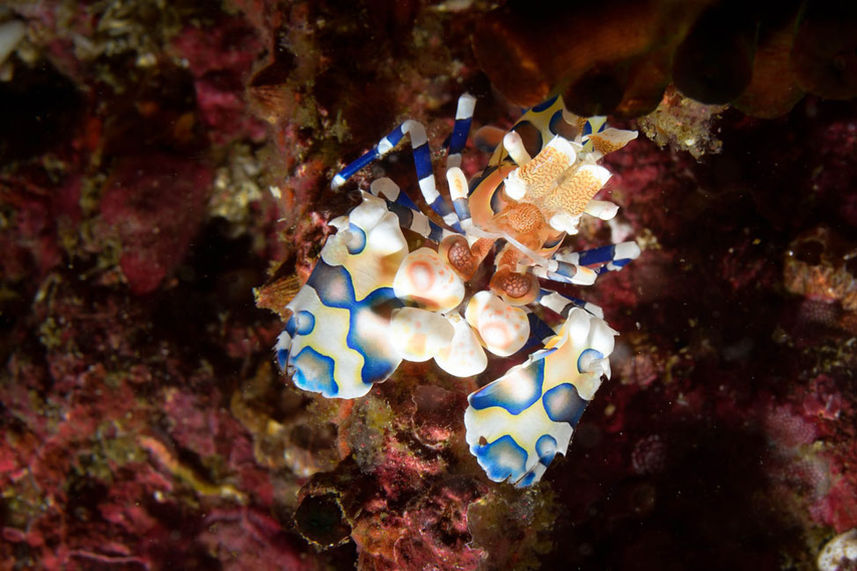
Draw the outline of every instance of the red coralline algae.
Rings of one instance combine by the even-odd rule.
[[[764,420],[766,434],[779,445],[786,448],[794,448],[799,446],[811,444],[817,438],[817,430],[813,423],[804,419],[798,414],[792,413],[790,405],[782,405],[774,407],[766,414]]]
[[[420,530],[420,534],[406,534],[396,541],[393,551],[396,567],[420,569],[432,566],[461,569],[476,569],[485,555],[483,550],[471,545],[466,511],[468,506],[481,495],[480,487],[467,478],[453,478],[437,484],[418,500],[408,505],[404,512],[404,520],[401,524],[402,529]]]
[[[263,141],[266,135],[265,126],[249,113],[244,96],[244,88],[249,78],[251,70],[263,47],[257,32],[242,18],[224,18],[213,29],[191,26],[184,29],[176,36],[172,46],[186,62],[194,78],[197,101],[202,119],[214,144],[225,144],[235,139],[248,138],[254,141]]]
[[[283,531],[280,523],[262,511],[252,508],[241,508],[237,509],[216,509],[204,518],[204,530],[200,535],[200,542],[206,546],[207,550],[223,562],[223,569],[233,569],[237,571],[249,568],[270,571],[285,569],[297,571],[309,571],[321,568],[310,559],[302,556],[291,538]]]
[[[830,476],[834,483],[823,498],[810,508],[810,513],[819,522],[832,527],[839,533],[853,528],[857,522],[857,499],[855,499],[855,487],[854,482],[850,481],[842,467],[837,466],[831,470]]]
[[[154,155],[125,160],[116,166],[106,184],[101,204],[102,221],[119,237],[122,249],[120,267],[133,293],[144,294],[155,290],[183,259],[192,240],[198,231],[205,214],[205,205],[213,175],[209,168],[193,160],[177,158],[169,155]]]

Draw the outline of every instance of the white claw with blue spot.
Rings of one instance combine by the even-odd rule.
[[[521,486],[528,486],[538,481],[557,453],[565,454],[575,428],[584,410],[600,385],[602,377],[611,374],[607,358],[613,349],[615,332],[602,320],[579,308],[572,308],[558,334],[549,340],[544,349],[533,354],[523,363],[513,367],[503,376],[470,395],[468,399],[469,405],[465,413],[466,438],[471,451],[491,479],[498,482],[505,481]],[[577,367],[569,367],[569,363],[576,363]]]
[[[300,388],[322,394],[327,397],[354,398],[365,395],[373,384],[387,379],[402,361],[402,355],[389,344],[390,319],[394,310],[402,306],[392,287],[396,272],[407,254],[407,246],[396,216],[388,211],[383,200],[364,192],[362,203],[348,215],[332,222],[340,230],[329,238],[321,252],[321,256],[307,283],[287,306],[291,315],[276,347],[279,362]]]

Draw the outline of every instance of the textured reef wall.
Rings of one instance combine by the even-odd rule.
[[[735,2],[606,2],[551,15],[526,12],[514,1],[493,12],[485,2],[184,2],[82,2],[57,0],[0,6],[0,534],[0,567],[11,569],[219,569],[498,569],[557,568],[606,569],[811,569],[828,540],[821,567],[835,570],[839,553],[853,553],[857,511],[857,116],[853,51],[855,21],[845,2],[828,13],[787,2],[774,12],[738,13]],[[579,426],[571,450],[530,490],[489,482],[466,447],[462,414],[478,381],[453,379],[430,364],[408,363],[363,399],[344,401],[308,395],[278,374],[271,350],[282,324],[276,313],[310,271],[332,219],[358,203],[353,192],[330,190],[330,177],[406,117],[422,120],[436,150],[451,130],[457,96],[466,90],[479,98],[474,125],[509,127],[530,99],[561,90],[583,112],[617,112],[615,124],[647,134],[605,159],[614,175],[603,194],[623,207],[616,222],[584,225],[578,244],[635,238],[644,252],[632,266],[580,294],[601,305],[618,336],[612,372]],[[373,167],[405,185],[413,176],[408,152]],[[469,143],[462,168],[470,175],[484,166],[488,155]],[[712,31],[725,21],[737,23],[711,43]],[[682,23],[663,35],[665,22]]]

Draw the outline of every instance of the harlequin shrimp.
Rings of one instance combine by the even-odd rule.
[[[576,234],[582,214],[608,220],[617,214],[617,205],[593,198],[611,175],[597,160],[633,140],[638,133],[606,127],[604,117],[581,118],[568,112],[559,96],[527,111],[502,138],[484,171],[468,184],[460,165],[476,100],[467,94],[460,97],[445,162],[449,199],[438,192],[425,129],[417,121],[407,120],[335,176],[331,185],[337,189],[360,170],[395,149],[407,136],[410,140],[424,210],[389,178],[374,179],[357,208],[329,223],[338,231],[328,239],[308,280],[288,305],[287,322],[275,348],[279,364],[298,387],[330,397],[351,399],[365,395],[375,383],[386,381],[404,359],[418,362],[431,360],[454,377],[476,376],[487,368],[488,354],[503,358],[527,351],[528,357],[497,379],[469,395],[465,414],[466,442],[490,480],[528,486],[539,480],[557,453],[564,454],[583,411],[610,370],[609,360],[617,333],[608,326],[599,307],[560,293],[566,284],[592,285],[600,273],[618,270],[641,253],[633,241],[577,252],[563,245],[566,236]]]

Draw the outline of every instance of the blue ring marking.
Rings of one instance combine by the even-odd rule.
[[[547,109],[553,105],[557,99],[558,95],[554,95],[554,96],[541,103],[534,106],[529,110],[537,113],[543,111]]]
[[[612,261],[615,255],[615,245],[609,245],[579,252],[578,253],[579,256],[578,261],[579,265],[584,266],[599,264],[603,264]]]
[[[342,169],[337,175],[338,176],[345,180],[349,179],[356,173],[375,160],[380,157],[377,147],[373,147],[372,149]]]
[[[518,478],[525,468],[528,454],[525,449],[518,445],[510,435],[504,435],[491,443],[471,448],[471,452],[476,456],[479,463],[486,472],[489,478],[494,481],[502,481],[511,477],[513,481]]]
[[[413,155],[415,163],[415,167],[419,181],[433,174],[430,153],[428,143],[425,143],[413,149]]]
[[[547,271],[546,274],[546,279],[564,284],[573,284],[572,279],[557,272]]]
[[[295,385],[303,389],[320,393],[327,397],[335,397],[339,392],[339,387],[334,379],[335,371],[335,361],[330,357],[322,354],[307,345],[289,363],[296,368],[292,378]]]
[[[572,278],[576,275],[577,271],[577,267],[573,264],[567,262],[561,261],[557,261],[557,267],[554,273],[568,278]]]
[[[290,318],[290,322],[293,320],[296,326],[294,331],[299,335],[308,335],[314,329],[315,323],[315,317],[311,312],[304,310],[299,311]]]
[[[539,360],[520,368],[529,374],[525,377],[502,377],[472,394],[468,398],[469,403],[476,411],[492,407],[500,407],[515,415],[519,414],[534,404],[541,396],[544,377],[545,360]],[[517,383],[525,383],[525,386],[518,386]]]
[[[385,137],[390,144],[392,149],[401,141],[404,136],[404,132],[402,128],[403,124],[397,127],[392,131]]]
[[[632,260],[628,259],[623,259],[621,260],[614,260],[594,270],[599,275],[613,271],[618,271],[622,269]]]
[[[442,241],[444,232],[443,228],[442,228],[433,222],[430,221],[430,230],[428,238],[433,241],[439,243]]]
[[[574,428],[579,421],[588,403],[588,402],[580,397],[576,387],[569,383],[563,383],[546,392],[542,398],[543,405],[547,414],[550,419],[556,422],[567,422]]]
[[[440,215],[442,218],[451,213],[452,209],[444,199],[442,195],[438,195],[438,197],[429,205],[432,210]]]
[[[360,170],[375,160],[381,157],[382,155],[378,148],[378,143],[373,148],[368,151],[337,173],[336,177],[340,177],[346,182],[352,176]],[[404,136],[401,124],[381,140],[385,139],[391,144],[390,149],[394,148],[401,140]]]
[[[459,198],[454,200],[453,204],[456,214],[461,221],[467,220],[471,218],[468,199],[466,198]]]
[[[355,255],[361,253],[365,248],[367,240],[365,232],[359,227],[354,224],[349,222],[349,226],[348,230],[355,239],[355,243],[351,245],[350,241],[346,241],[346,247],[349,253],[350,254]]]
[[[453,131],[450,137],[449,142],[448,153],[452,154],[460,152],[464,148],[470,130],[472,118],[469,118],[455,120]]]
[[[581,352],[580,356],[578,357],[577,364],[577,368],[580,373],[585,373],[582,369],[581,362],[584,356],[588,356],[594,354],[594,359],[601,359],[604,357],[602,353],[592,348],[588,348]]]
[[[460,234],[464,234],[464,230],[461,226],[460,222],[455,222],[449,225],[456,233]]]

